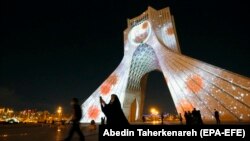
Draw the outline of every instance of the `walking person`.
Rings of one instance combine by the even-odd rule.
[[[70,121],[72,121],[72,125],[69,131],[69,133],[67,137],[64,141],[70,141],[75,131],[79,136],[80,140],[81,141],[85,141],[85,138],[82,132],[81,133],[80,124],[79,122],[82,117],[82,111],[77,98],[73,98],[71,101],[72,111],[72,115]]]

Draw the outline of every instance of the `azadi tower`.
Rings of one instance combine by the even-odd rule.
[[[214,66],[182,54],[179,46],[173,17],[170,13],[169,7],[159,10],[148,7],[148,9],[140,15],[132,19],[127,19],[128,26],[124,33],[124,56],[121,62],[118,66],[102,84],[88,98],[82,105],[83,115],[81,122],[89,122],[93,119],[99,122],[104,115],[100,110],[99,96],[102,96],[104,100],[108,103],[110,99],[110,94],[117,94],[120,100],[124,112],[130,122],[136,121],[141,119],[144,103],[147,74],[152,71],[157,70],[163,73],[166,82],[178,113],[184,113],[184,111],[190,111],[195,108],[201,111],[202,118],[206,121],[213,120],[214,109],[217,109],[220,113],[222,121],[235,122],[250,122],[250,79],[248,78]]]

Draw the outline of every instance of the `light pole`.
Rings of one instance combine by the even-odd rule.
[[[155,122],[156,118],[155,120],[157,114],[158,116],[159,112],[154,108],[151,108],[150,112],[151,112],[152,117],[153,115],[153,122]]]
[[[58,120],[61,121],[62,119],[62,107],[60,105],[57,110],[58,116]]]

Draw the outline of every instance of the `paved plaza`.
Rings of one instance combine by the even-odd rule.
[[[37,125],[0,125],[0,140],[3,141],[59,141],[63,140],[68,133],[69,126],[61,125],[52,125],[54,126],[48,125],[42,125]],[[85,135],[85,140],[88,141],[98,141],[98,129],[94,131],[89,130],[86,125],[82,125],[81,128]],[[72,141],[78,141],[78,136],[75,134],[73,137]]]

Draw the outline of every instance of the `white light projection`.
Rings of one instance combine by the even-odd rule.
[[[175,37],[175,34],[173,26],[171,22],[167,22],[162,28],[161,32],[163,41],[166,46],[171,49],[177,51],[177,46],[175,45],[177,45]]]
[[[157,11],[149,6],[146,12],[135,18],[128,20],[128,27],[124,32],[124,56],[119,66],[113,72],[82,105],[83,115],[81,122],[89,122],[93,119],[100,123],[100,118],[104,116],[100,109],[99,96],[102,96],[105,101],[108,102],[111,94],[117,94],[120,100],[124,112],[129,121],[141,120],[144,102],[144,95],[147,78],[146,74],[157,69],[163,73],[172,97],[177,111],[183,115],[184,111],[190,111],[194,108],[200,110],[204,121],[214,120],[213,114],[214,108],[220,112],[222,121],[241,122],[239,121],[250,122],[250,79],[246,77],[233,73],[217,67],[181,54],[178,44],[174,23],[168,7]]]
[[[128,37],[130,42],[135,45],[138,46],[138,45],[147,41],[151,32],[151,25],[149,21],[143,21],[143,22],[131,29],[131,31],[129,33]]]

